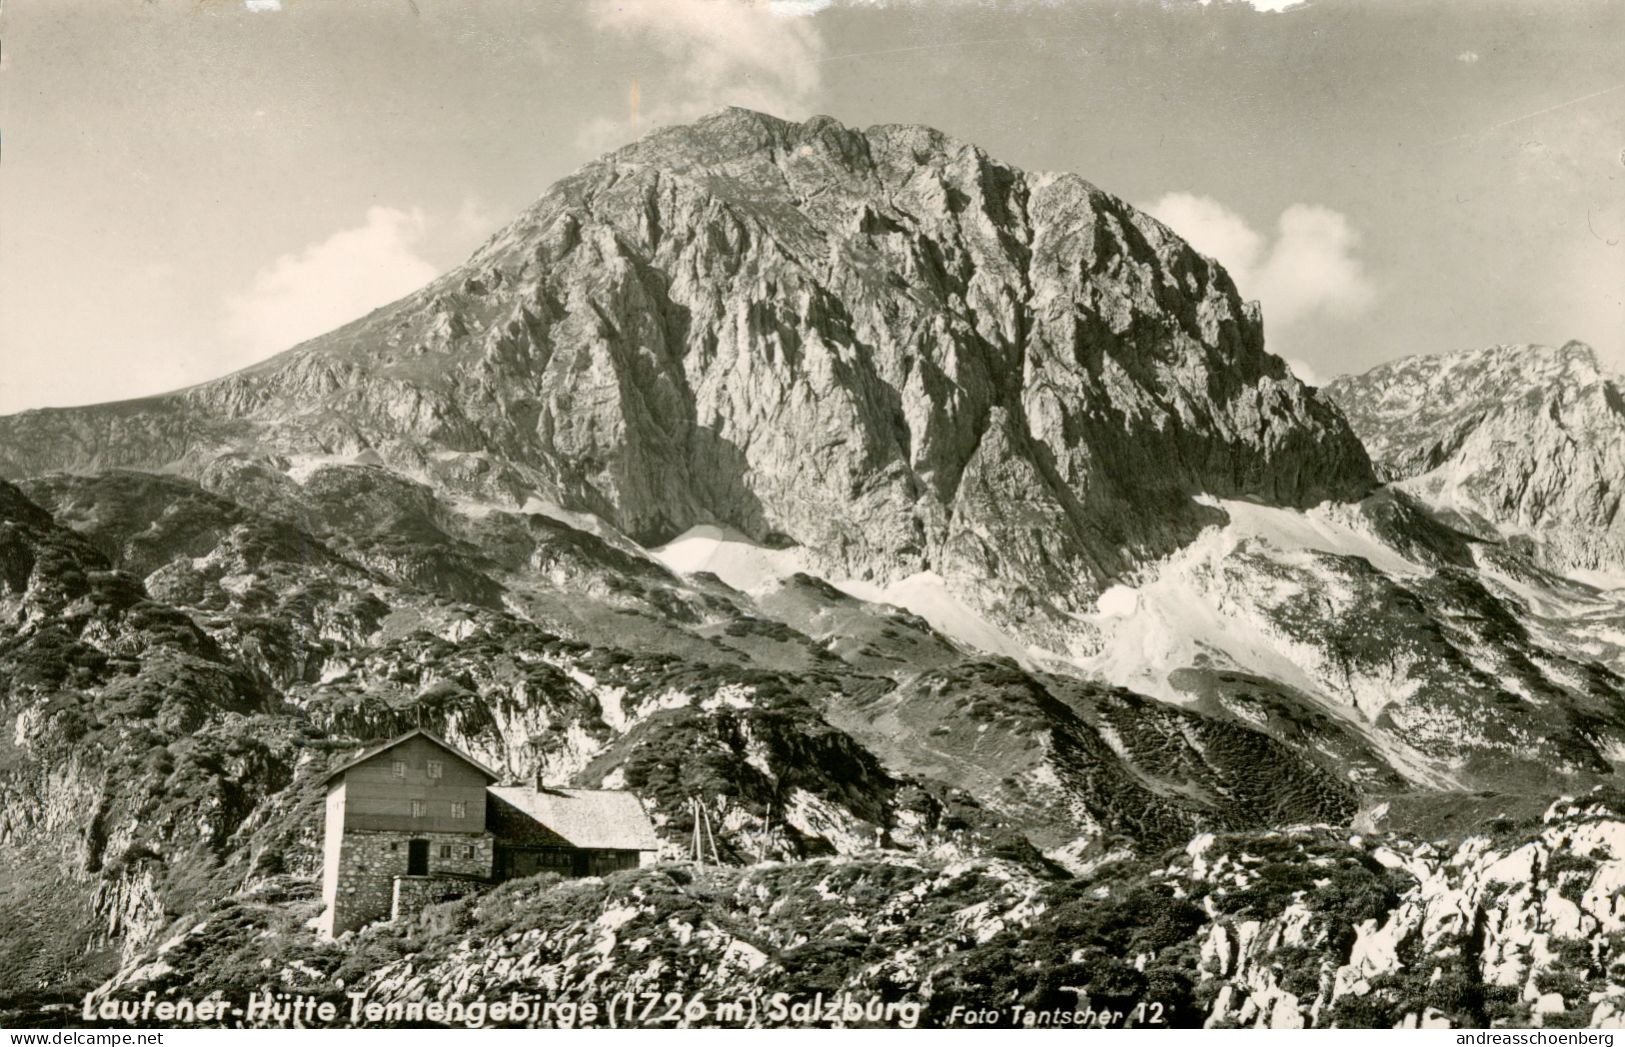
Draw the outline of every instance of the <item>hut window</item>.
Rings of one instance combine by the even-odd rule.
[[[440,779],[442,776],[442,762],[437,760],[429,760],[427,763],[427,776],[432,779]]]
[[[473,859],[475,856],[475,848],[471,845],[463,847],[463,855],[464,859]]]
[[[466,801],[454,801],[451,805],[451,816],[458,819],[467,818],[467,806]]]
[[[412,817],[417,818],[425,817],[425,806],[424,801],[415,799],[411,801]]]
[[[403,760],[396,760],[392,762],[392,773],[395,778],[404,778],[406,773],[406,762]]]
[[[450,845],[442,845],[440,851],[441,849],[440,857],[443,859],[450,859],[452,854],[452,849]]]

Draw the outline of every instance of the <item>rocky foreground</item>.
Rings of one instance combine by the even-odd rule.
[[[1078,1023],[1114,1027],[1625,1026],[1625,796],[1599,794],[1556,803],[1530,825],[1505,820],[1463,840],[1423,842],[1379,830],[1353,834],[1322,827],[1200,837],[1155,859],[1112,857],[1079,878],[1058,877],[1005,858],[875,852],[742,868],[668,864],[598,880],[565,882],[546,875],[431,909],[410,925],[373,927],[338,944],[317,943],[306,930],[317,904],[309,883],[279,877],[209,910],[94,993],[87,1007],[174,991],[241,1002],[267,990],[335,1005],[338,1024],[369,1024],[358,1000],[396,1014],[433,1001],[538,997],[556,1004],[544,1022],[652,1027],[728,1024],[853,1026]],[[274,1012],[248,1024],[284,1024]]]

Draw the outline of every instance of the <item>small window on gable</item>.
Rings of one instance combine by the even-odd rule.
[[[471,845],[463,847],[463,855],[464,859],[473,859],[475,856],[475,848]]]
[[[431,779],[440,779],[442,776],[442,762],[438,760],[429,760],[426,767],[427,771],[427,776]]]
[[[451,815],[453,818],[460,819],[467,817],[467,805],[466,801],[454,801],[451,805]]]
[[[425,803],[421,800],[415,799],[411,801],[411,807],[412,817],[417,818],[425,817]]]
[[[395,778],[404,778],[406,773],[406,762],[403,760],[394,760],[392,764],[392,773]]]

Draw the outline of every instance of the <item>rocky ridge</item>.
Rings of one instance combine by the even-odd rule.
[[[1382,475],[1449,516],[1459,526],[1485,536],[1528,543],[1542,563],[1561,572],[1595,572],[1598,578],[1616,578],[1625,563],[1625,520],[1620,519],[1621,477],[1625,475],[1625,402],[1618,379],[1601,369],[1592,348],[1572,341],[1563,346],[1507,345],[1445,355],[1412,357],[1330,382],[1323,391],[1339,406],[1371,452]]]

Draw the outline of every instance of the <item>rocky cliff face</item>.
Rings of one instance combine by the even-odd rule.
[[[762,543],[801,545],[829,575],[885,583],[929,571],[990,615],[1035,630],[1082,608],[1108,578],[1178,547],[1217,515],[1192,499],[1200,493],[1300,506],[1363,495],[1374,483],[1364,451],[1337,413],[1264,350],[1262,324],[1223,271],[1156,221],[1073,175],[1029,175],[925,127],[883,126],[857,132],[824,117],[798,125],[730,109],[691,126],[658,132],[571,175],[458,269],[397,304],[232,377],[152,400],[0,419],[0,475],[161,465],[199,476],[227,450],[266,456],[286,470],[319,458],[365,456],[443,488],[521,505],[530,496],[594,514],[643,543],[663,542],[698,524],[724,524]]]
[[[1531,543],[1542,562],[1561,571],[1595,571],[1613,575],[1625,568],[1625,520],[1619,513],[1625,467],[1625,402],[1618,380],[1600,369],[1591,348],[1573,341],[1559,348],[1535,345],[1505,345],[1449,355],[1414,357],[1329,383],[1324,392],[1340,406],[1386,476],[1476,533]]]

